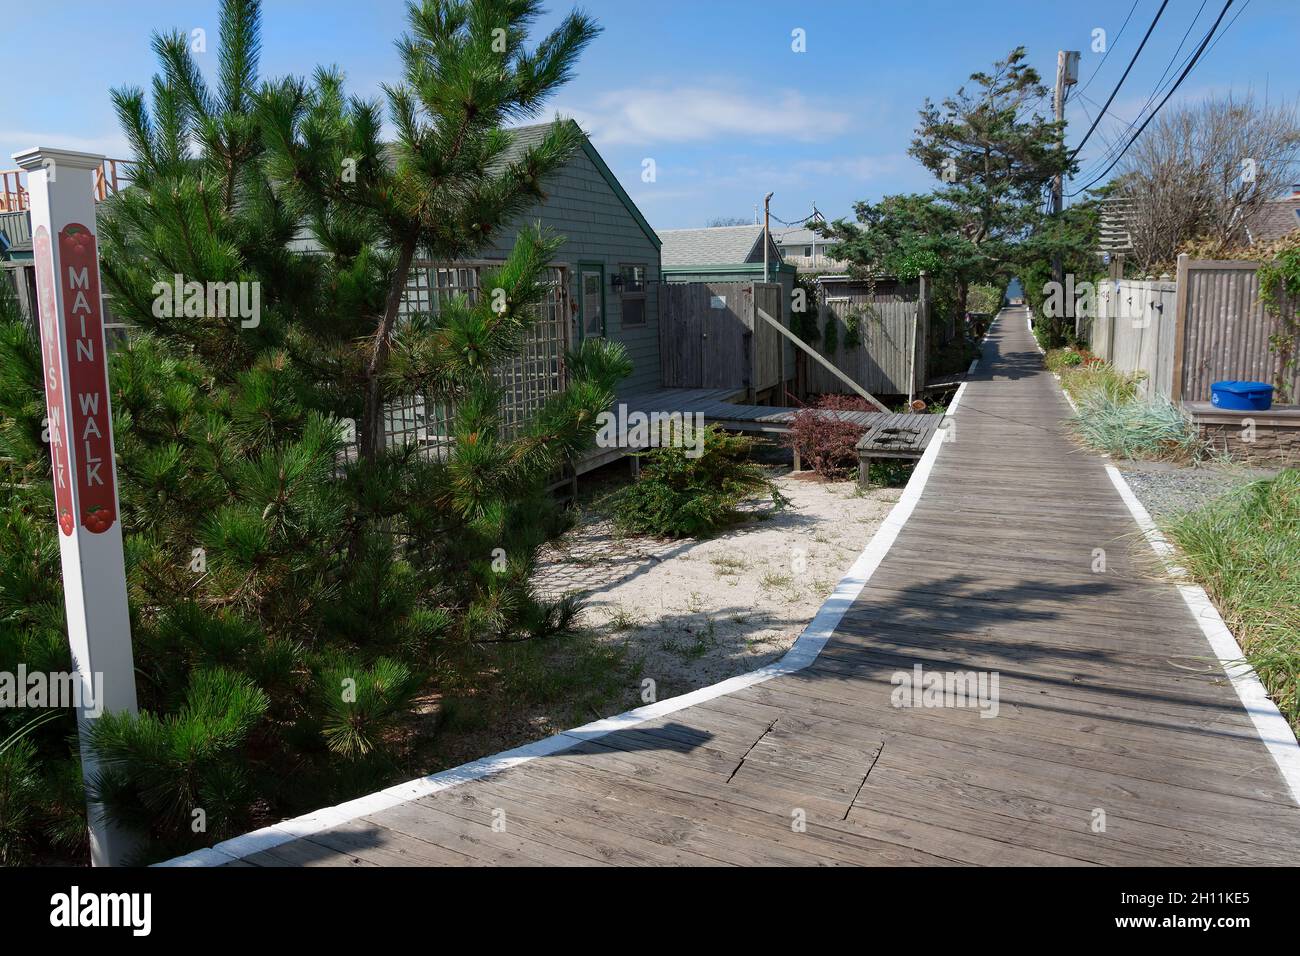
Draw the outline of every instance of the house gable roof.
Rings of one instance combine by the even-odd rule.
[[[661,230],[659,234],[662,240],[662,263],[664,267],[753,263],[763,261],[763,228],[760,224],[694,229]],[[773,242],[770,248],[770,258],[777,263],[782,262],[780,251]]]
[[[589,137],[579,127],[582,137],[582,150],[650,241],[658,248],[662,245],[660,237],[651,226],[591,142]],[[503,157],[506,162],[519,158],[526,149],[539,143],[553,124],[548,122],[512,128],[508,130],[513,136],[513,140]],[[566,119],[561,121],[577,126],[576,120]]]
[[[1268,242],[1279,239],[1300,228],[1300,196],[1289,197],[1264,203],[1246,225],[1252,243]]]

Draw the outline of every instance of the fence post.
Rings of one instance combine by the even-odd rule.
[[[923,270],[919,272],[918,285],[917,313],[914,320],[912,356],[913,376],[913,390],[917,393],[922,393],[928,373],[928,335],[930,320],[930,289],[927,273]]]
[[[1186,317],[1189,292],[1189,256],[1185,253],[1178,255],[1176,273],[1174,346],[1170,402],[1180,403],[1183,399],[1184,374],[1183,369],[1186,332]]]

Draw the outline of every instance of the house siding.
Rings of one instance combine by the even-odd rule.
[[[533,206],[520,220],[500,233],[490,249],[483,252],[484,258],[502,258],[511,250],[520,227],[540,221],[543,227],[565,237],[552,261],[569,269],[569,297],[572,304],[579,301],[577,269],[579,264],[602,263],[605,268],[605,326],[607,339],[622,343],[633,365],[632,374],[618,385],[619,396],[660,388],[658,283],[661,277],[659,248],[623,203],[586,152],[579,150],[565,167],[545,182],[546,200]],[[644,264],[647,282],[644,325],[624,327],[620,295],[615,292],[609,282],[621,264]],[[575,344],[577,340],[577,318],[574,312],[571,317]]]

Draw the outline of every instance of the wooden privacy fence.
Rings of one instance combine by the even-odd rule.
[[[1096,291],[1095,318],[1081,323],[1081,332],[1090,338],[1094,352],[1122,373],[1140,377],[1139,390],[1147,399],[1171,398],[1176,322],[1176,282],[1161,280],[1108,280]]]
[[[757,394],[781,385],[785,344],[779,331],[756,318],[755,305],[788,327],[782,287],[776,283],[744,282],[692,282],[663,284],[659,290],[661,376],[663,387],[745,389],[751,401]]]
[[[911,395],[918,393],[926,382],[926,361],[930,303],[924,280],[920,283],[894,284],[880,283],[874,293],[859,289],[843,294],[829,293],[821,311],[822,336],[816,344],[817,351],[873,394]],[[806,388],[807,392],[850,394],[850,390],[829,371],[815,363],[808,363]],[[836,349],[826,349],[826,326],[829,321],[835,324]],[[850,329],[856,329],[857,344],[851,344]]]
[[[1295,351],[1294,332],[1287,332],[1281,319],[1267,311],[1259,300],[1258,262],[1239,260],[1196,260],[1182,254],[1178,260],[1176,281],[1106,282],[1097,295],[1097,312],[1089,339],[1094,352],[1124,372],[1145,375],[1144,394],[1179,401],[1209,401],[1211,383],[1223,380],[1253,380],[1274,384],[1279,403],[1300,400],[1300,368],[1285,369],[1283,357],[1270,346],[1273,336],[1290,336]],[[1294,314],[1296,303],[1283,302],[1283,313]]]

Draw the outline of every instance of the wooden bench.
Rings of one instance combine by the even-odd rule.
[[[945,417],[938,414],[896,413],[879,417],[863,434],[856,445],[859,462],[859,486],[869,487],[869,466],[872,459],[889,458],[917,461],[922,456]]]

